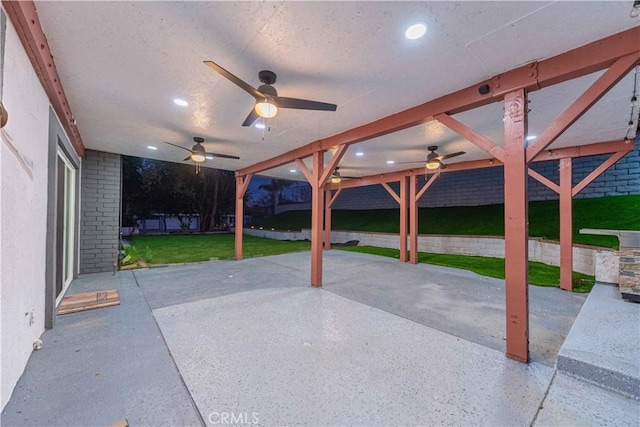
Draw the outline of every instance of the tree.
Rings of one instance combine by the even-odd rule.
[[[285,188],[290,187],[295,182],[286,180],[273,178],[269,184],[263,184],[259,186],[259,189],[263,190],[268,192],[270,200],[271,210],[270,212],[272,216],[276,214],[276,206],[281,202],[281,198],[282,192]]]

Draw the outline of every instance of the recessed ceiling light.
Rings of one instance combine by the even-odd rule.
[[[290,169],[290,173],[295,173],[298,172],[294,169]]]
[[[394,160],[387,160],[386,163],[389,164],[393,164],[395,163]]]
[[[206,155],[205,158],[210,160],[214,158],[212,155]]]
[[[255,126],[256,128],[261,129],[265,129],[265,127],[266,127],[264,123],[256,123]]]
[[[146,147],[150,150],[157,150],[157,147],[155,146],[150,146],[152,145]]]
[[[358,156],[362,156],[365,154],[362,152],[356,152],[355,155]]]
[[[531,141],[537,138],[538,137],[534,135],[530,135],[526,137],[526,139],[527,141]]]
[[[427,26],[423,23],[417,23],[412,25],[406,30],[405,35],[407,39],[414,40],[423,37],[427,30]]]
[[[188,106],[188,102],[182,99],[179,99],[177,98],[172,101],[177,105],[184,107]]]

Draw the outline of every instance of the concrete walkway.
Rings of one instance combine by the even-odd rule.
[[[638,425],[639,402],[554,371],[553,362],[585,297],[547,288],[530,287],[533,362],[527,366],[504,358],[504,282],[458,270],[424,265],[404,265],[390,259],[338,251],[325,252],[325,285],[321,290],[309,288],[309,253],[302,253],[232,262],[217,262],[83,277],[72,284],[71,292],[119,288],[122,305],[59,317],[56,328],[43,334],[43,349],[34,353],[2,416],[2,425],[108,425],[126,418],[133,425],[203,425],[255,423],[266,425],[604,425]]]

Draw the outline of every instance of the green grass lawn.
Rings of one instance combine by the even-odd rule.
[[[468,270],[484,276],[505,279],[504,259],[487,257],[441,254],[418,252],[418,262]],[[559,287],[560,268],[537,262],[529,262],[529,283],[540,286],[553,287]],[[335,249],[384,256],[399,259],[399,250],[367,246],[341,246]],[[595,277],[573,272],[573,291],[581,293],[590,292],[595,282]]]
[[[132,255],[132,263],[138,258],[142,258],[149,264],[164,264],[207,261],[213,259],[226,260],[234,258],[234,234],[207,234],[205,235],[159,235],[135,236],[130,241],[131,247],[126,249],[127,255]],[[280,241],[244,235],[243,240],[243,258],[273,255],[310,250],[310,243],[306,241]]]
[[[574,199],[573,204],[573,236],[576,243],[614,248],[618,248],[618,239],[613,236],[583,235],[578,233],[581,228],[640,230],[640,195],[585,199]],[[419,234],[472,235],[504,236],[504,204],[463,207],[419,208]],[[337,230],[344,230],[399,233],[399,209],[362,210],[360,211],[332,210],[332,229]],[[559,201],[554,201],[529,202],[529,236],[559,241]],[[303,228],[310,228],[310,211],[288,211],[257,223],[254,225],[281,230],[299,230]]]

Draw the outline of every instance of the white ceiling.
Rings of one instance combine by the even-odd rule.
[[[86,148],[179,162],[186,152],[162,143],[166,141],[190,147],[193,135],[205,137],[207,151],[241,156],[241,160],[215,159],[206,165],[234,171],[312,142],[414,106],[471,85],[528,62],[547,58],[638,25],[640,21],[629,17],[632,1],[554,2],[178,2],[35,2],[52,53]],[[427,158],[426,145],[438,145],[440,154],[462,150],[469,153],[450,162],[487,158],[485,153],[439,124],[433,122],[352,146],[340,164],[343,175],[363,175],[384,171],[406,169],[408,165],[387,165],[386,161],[404,162]],[[255,102],[251,96],[202,64],[205,59],[214,61],[257,88],[259,71],[266,68],[278,74],[278,94],[338,104],[337,112],[283,110],[270,122],[271,132],[240,126]],[[627,130],[633,81],[632,72],[552,146],[568,146],[623,138]],[[531,93],[530,134],[538,134],[598,76],[593,75]],[[482,134],[502,144],[502,105],[497,103],[455,116]],[[410,42],[403,35],[407,26],[419,20],[427,23],[430,29],[424,38]],[[264,173],[290,179],[303,179],[294,165],[286,165]],[[187,108],[175,106],[173,98],[182,98],[190,102]],[[147,150],[148,145],[158,146],[158,151]]]

